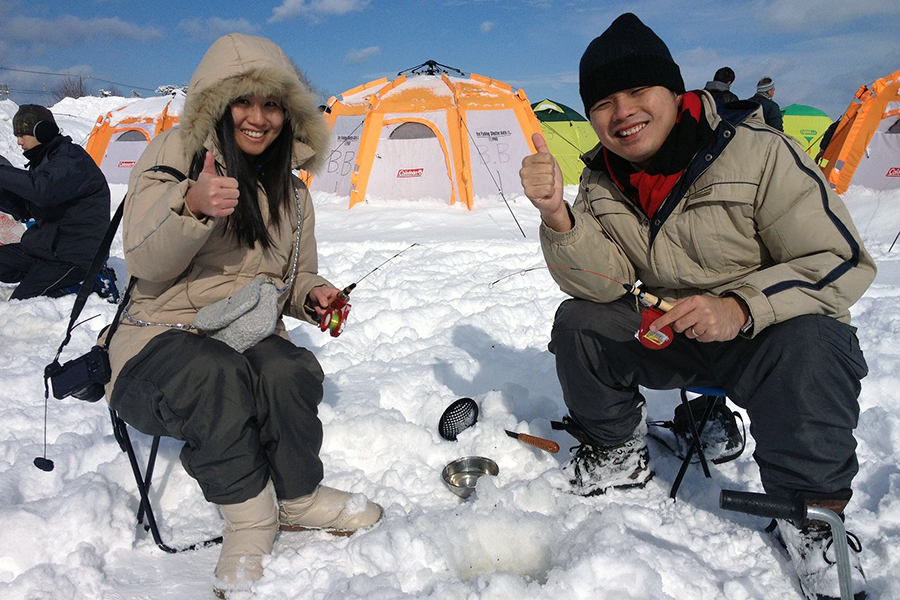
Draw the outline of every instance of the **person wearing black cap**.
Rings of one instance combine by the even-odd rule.
[[[730,91],[730,85],[735,81],[735,72],[729,67],[722,67],[715,72],[713,80],[707,82],[704,89],[711,94],[719,107],[725,104],[738,101],[739,99],[734,93]]]
[[[0,245],[0,281],[19,284],[9,299],[23,299],[41,296],[57,297],[68,293],[66,288],[82,282],[108,227],[110,218],[110,193],[105,177],[86,151],[61,133],[50,110],[40,105],[21,105],[13,118],[14,135],[28,162],[26,170],[0,164],[0,209],[23,221],[33,219],[33,224],[23,233],[20,243]]]
[[[520,175],[526,195],[541,213],[540,244],[552,277],[569,296],[556,313],[550,344],[568,413],[560,425],[581,442],[563,468],[575,493],[591,497],[612,488],[644,487],[653,475],[646,441],[645,401],[640,388],[663,390],[692,387],[719,387],[750,416],[762,486],[769,495],[797,498],[841,513],[851,496],[851,482],[858,469],[853,432],[859,415],[858,394],[867,369],[848,310],[874,280],[875,268],[840,197],[833,193],[812,161],[790,138],[763,125],[760,106],[743,102],[720,113],[708,91],[686,91],[679,69],[664,42],[633,14],[623,14],[589,45],[580,62],[580,90],[585,110],[601,143],[583,157],[586,164],[574,203],[564,201],[562,175],[541,134],[532,136],[536,153],[523,159]],[[832,542],[829,528],[817,522],[800,529],[782,519],[777,529],[793,560],[807,598],[826,599],[840,597],[836,566],[820,559]],[[665,300],[668,312],[645,310],[623,283]],[[852,552],[854,598],[865,598],[865,581],[856,552]]]
[[[769,77],[764,77],[757,83],[756,93],[749,100],[762,106],[764,120],[770,126],[780,131],[783,131],[783,119],[779,105],[773,99],[775,88],[774,81]]]

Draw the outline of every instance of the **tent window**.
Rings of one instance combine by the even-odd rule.
[[[389,139],[419,139],[436,138],[435,133],[427,126],[420,123],[412,122],[408,122],[400,125],[389,134]]]
[[[118,142],[119,141],[134,141],[147,142],[147,138],[142,132],[134,130],[129,130],[124,132],[116,138]]]
[[[899,118],[896,122],[887,129],[887,133],[898,134],[900,134],[900,120]]]

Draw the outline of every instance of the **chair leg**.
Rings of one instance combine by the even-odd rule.
[[[202,542],[195,543],[183,548],[174,548],[166,544],[162,540],[149,498],[149,491],[160,439],[158,435],[154,437],[146,469],[146,475],[142,474],[127,428],[127,424],[120,418],[114,410],[110,409],[114,435],[122,451],[127,454],[138,489],[141,500],[137,516],[138,525],[144,524],[144,529],[150,531],[154,541],[161,550],[171,554],[198,549],[221,543],[223,538],[219,536]],[[147,524],[143,523],[145,515],[147,520]]]
[[[712,478],[701,443],[701,435],[709,419],[716,404],[723,400],[720,396],[707,396],[707,403],[699,424],[695,424],[687,396],[687,390],[681,389],[681,400],[688,416],[688,421],[692,437],[692,441],[683,460],[670,492],[670,497],[675,500],[677,492],[689,466],[694,453],[696,452],[699,458],[706,478]]]

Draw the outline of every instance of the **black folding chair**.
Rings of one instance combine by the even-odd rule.
[[[115,410],[109,408],[114,435],[122,451],[127,454],[134,475],[141,501],[137,514],[137,523],[144,526],[145,531],[150,531],[153,538],[158,547],[164,551],[171,554],[204,548],[221,543],[223,538],[219,536],[181,548],[174,548],[166,544],[162,540],[149,498],[149,494],[155,462],[159,447],[160,437],[155,435],[152,442],[151,448],[145,471],[142,474],[127,428],[127,424],[118,415]],[[146,525],[143,521],[146,516]]]

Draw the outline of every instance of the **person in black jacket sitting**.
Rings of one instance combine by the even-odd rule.
[[[62,135],[50,110],[40,105],[22,105],[14,116],[13,127],[17,141],[28,161],[26,169],[0,164],[0,209],[20,220],[34,219],[34,223],[23,234],[20,243],[0,245],[0,282],[19,283],[9,299],[23,299],[41,296],[59,297],[68,293],[67,287],[82,282],[108,227],[110,219],[110,191],[103,173],[83,148],[73,143],[70,137]]]

